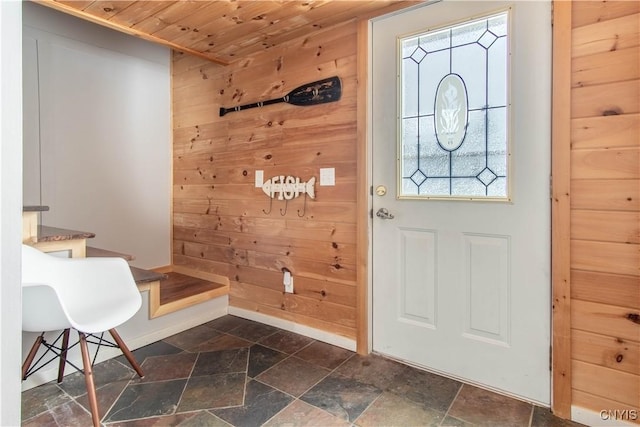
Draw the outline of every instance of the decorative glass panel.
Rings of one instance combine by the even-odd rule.
[[[401,81],[399,165],[398,170],[400,177],[399,194],[401,198],[427,198],[508,199],[508,159],[509,155],[508,130],[508,11],[496,15],[400,39]]]

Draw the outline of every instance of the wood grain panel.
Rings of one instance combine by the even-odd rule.
[[[571,172],[570,240],[571,290],[571,404],[594,412],[619,410],[628,415],[625,421],[640,422],[629,418],[630,410],[640,411],[640,325],[636,322],[640,311],[640,117],[640,42],[640,3],[619,1],[573,1],[572,5],[571,90],[571,156],[568,168]]]
[[[572,286],[571,291],[571,298],[620,306],[627,306],[640,311],[640,279],[636,276],[625,275],[609,273],[602,273],[590,271],[573,270],[571,273]]]
[[[175,248],[172,257],[173,264],[178,267],[183,267],[192,270],[224,276],[228,277],[229,274],[230,264],[225,262],[205,259],[188,257],[176,252]]]
[[[354,338],[356,327],[357,251],[356,232],[357,166],[356,90],[356,27],[353,22],[305,35],[264,53],[247,56],[226,67],[212,66],[175,54],[174,81],[174,264],[212,270],[219,267],[231,281],[230,305],[303,324]],[[218,108],[281,97],[296,86],[336,74],[342,79],[342,97],[338,102],[310,107],[297,107],[283,103],[218,116]],[[264,172],[264,180],[281,175],[293,175],[306,182],[312,175],[318,179],[320,167],[335,167],[335,186],[315,186],[315,199],[300,197],[288,202],[271,199],[254,185],[256,169]],[[282,271],[285,267],[293,273],[296,292],[292,295],[283,293]],[[256,13],[269,15],[270,5],[255,3]],[[232,46],[232,37],[223,35],[218,38]],[[173,34],[174,28],[166,28],[166,34]]]
[[[571,105],[573,118],[600,116],[638,113],[640,110],[640,81],[636,80],[632,80],[579,88],[575,88],[572,93],[572,98]]]
[[[629,244],[585,241],[583,240],[572,240],[571,245],[572,260],[571,265],[573,269],[640,276],[640,245],[636,244]]]
[[[255,178],[255,174],[250,174],[248,168],[239,166],[230,166],[228,167],[215,165],[212,160],[209,165],[199,166],[187,169],[177,168],[174,169],[174,184],[203,184],[221,182],[236,184],[244,184],[253,185]],[[356,182],[355,166],[355,162],[341,162],[335,164],[335,177],[337,181],[347,181]],[[314,167],[302,166],[297,169],[298,176],[303,182],[307,181],[312,177],[316,177],[317,182],[319,178],[318,169]],[[289,172],[286,165],[275,167],[271,166],[263,168],[265,181],[266,180],[276,176],[285,175]],[[180,156],[185,154],[175,152]],[[315,201],[321,204],[321,201],[317,200]],[[318,190],[322,186],[318,186]]]
[[[601,84],[638,79],[639,75],[640,61],[640,54],[637,48],[633,47],[625,49],[609,51],[586,56],[579,57],[574,59],[572,65],[572,86],[576,87],[591,86]]]
[[[356,287],[352,285],[346,285],[333,283],[297,275],[294,278],[295,294],[320,301],[325,301],[350,307],[355,307],[356,291]],[[232,268],[231,278],[237,282],[249,283],[255,286],[259,286],[282,292],[283,288],[282,280],[283,276],[283,272],[261,269],[248,266],[237,265]]]
[[[621,418],[625,416],[624,422],[640,424],[640,417],[636,417],[636,419],[630,419],[632,418],[627,411],[636,411],[636,413],[640,414],[640,404],[634,405],[629,405],[604,397],[588,393],[578,390],[574,390],[573,395],[573,401],[575,406],[591,409],[591,410],[599,414],[601,410],[610,411],[619,411],[620,417]]]
[[[583,1],[578,4],[574,5],[572,16],[572,26],[574,28],[597,23],[609,20],[639,13],[640,11],[640,3],[633,1]]]
[[[210,69],[214,70],[223,69],[222,65],[214,63],[204,58],[198,57],[173,50],[172,53],[172,65],[171,72],[174,77],[180,77],[185,73],[194,69]],[[185,81],[189,83],[190,79]],[[177,85],[172,87],[176,89]],[[153,1],[152,1],[154,3],[158,3]]]
[[[614,210],[627,211],[640,211],[640,182],[637,180],[630,180],[607,179],[603,180],[572,180],[571,185],[571,209],[589,209],[610,211]]]
[[[625,15],[620,17],[582,26],[574,29],[572,33],[572,58],[598,53],[639,46],[640,32],[640,18],[638,14]]]
[[[253,251],[248,251],[248,264],[257,268],[272,269],[279,271],[284,267],[290,270],[292,274],[312,278],[350,285],[356,285],[356,280],[355,265],[336,261],[328,262],[323,262],[313,261],[302,258],[298,259],[288,256],[283,256]]]
[[[591,333],[575,329],[572,333],[572,349],[573,359],[625,372],[636,375],[640,372],[640,343],[626,340],[620,338]]]
[[[593,211],[573,210],[571,216],[571,238],[573,239],[625,243],[640,243],[640,212],[619,212]]]
[[[148,1],[138,1],[132,2],[132,4],[125,9],[118,11],[109,18],[108,19],[113,22],[124,27],[131,27],[138,23],[146,17],[154,14],[170,6],[174,2],[170,1],[165,1],[152,0]]]
[[[274,290],[238,282],[233,282],[231,288],[231,295],[236,298],[247,300],[257,299],[264,305],[272,308],[285,310],[295,315],[299,315],[307,317],[319,317],[326,316],[329,318],[334,319],[334,323],[351,328],[355,328],[355,309],[352,307],[320,301],[314,298],[308,298],[295,294],[289,294],[279,290]]]
[[[122,12],[134,3],[134,1],[127,1],[119,0],[117,1],[112,1],[94,2],[89,5],[83,9],[83,11],[91,14],[98,17],[103,18],[108,20],[117,14]]]
[[[245,200],[218,200],[214,201],[185,199],[175,199],[175,206],[180,212],[196,214],[212,214],[228,216],[257,217],[268,218],[267,212],[269,208],[269,198],[265,195],[262,203]],[[340,222],[352,223],[355,216],[354,212],[355,206],[353,202],[339,201],[320,202],[308,199],[305,207],[303,199],[290,202],[288,206],[297,217],[317,221]],[[276,201],[271,207],[277,212],[284,208],[284,203]]]
[[[301,220],[284,220],[272,217],[264,218],[231,217],[189,214],[174,212],[174,226],[178,226],[202,229],[207,229],[223,231],[231,231],[251,234],[262,239],[278,236],[341,243],[355,243],[355,231],[352,224],[345,223],[320,222]],[[275,215],[280,216],[276,210]]]
[[[636,147],[640,145],[640,114],[626,114],[622,115],[601,116],[575,119],[571,120],[571,145],[573,149],[590,149],[599,148],[606,149],[622,147]]]
[[[258,303],[253,300],[246,300],[230,295],[229,300],[231,306],[247,310],[290,321],[300,325],[304,325],[321,330],[327,331],[331,333],[343,336],[350,339],[355,340],[356,336],[355,328],[345,326],[334,323],[328,322],[318,318],[305,316],[289,312],[280,308],[272,307]]]
[[[572,364],[573,380],[573,385],[574,389],[598,396],[604,397],[632,407],[636,407],[640,401],[640,378],[635,375],[580,361],[574,360]]]
[[[218,235],[210,230],[200,233],[198,229],[189,229],[181,228],[174,232],[175,244],[180,247],[183,254],[190,254],[190,256],[204,256],[210,251],[224,251],[216,254],[216,258],[226,258],[230,263],[241,264],[246,264],[246,251],[250,251],[279,256],[308,259],[320,263],[342,263],[348,265],[355,264],[355,245],[332,242],[321,242],[309,239],[295,239],[277,236],[273,236],[269,238],[259,238],[242,233],[234,232],[224,232]],[[229,250],[222,250],[225,246]],[[214,242],[206,241],[210,239]]]
[[[637,343],[640,342],[640,325],[627,317],[630,314],[637,313],[637,310],[627,307],[623,307],[577,300],[573,300],[571,312],[572,329],[586,331],[603,335],[611,336]]]
[[[572,165],[572,179],[636,179],[640,177],[640,148],[619,148],[621,149],[599,150],[573,150],[571,159]]]

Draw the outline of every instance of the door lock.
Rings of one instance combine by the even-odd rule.
[[[379,196],[383,196],[386,194],[387,190],[385,186],[383,185],[378,185],[375,190],[377,195]]]
[[[381,208],[376,212],[376,216],[382,219],[393,219],[394,217],[394,215],[390,213],[389,212],[386,208]]]

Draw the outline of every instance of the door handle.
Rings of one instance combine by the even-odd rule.
[[[382,219],[393,219],[394,217],[394,215],[390,213],[389,212],[386,208],[381,208],[376,212],[376,216]]]

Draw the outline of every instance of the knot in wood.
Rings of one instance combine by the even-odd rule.
[[[628,313],[626,316],[627,319],[637,324],[640,324],[640,314],[636,313]]]

